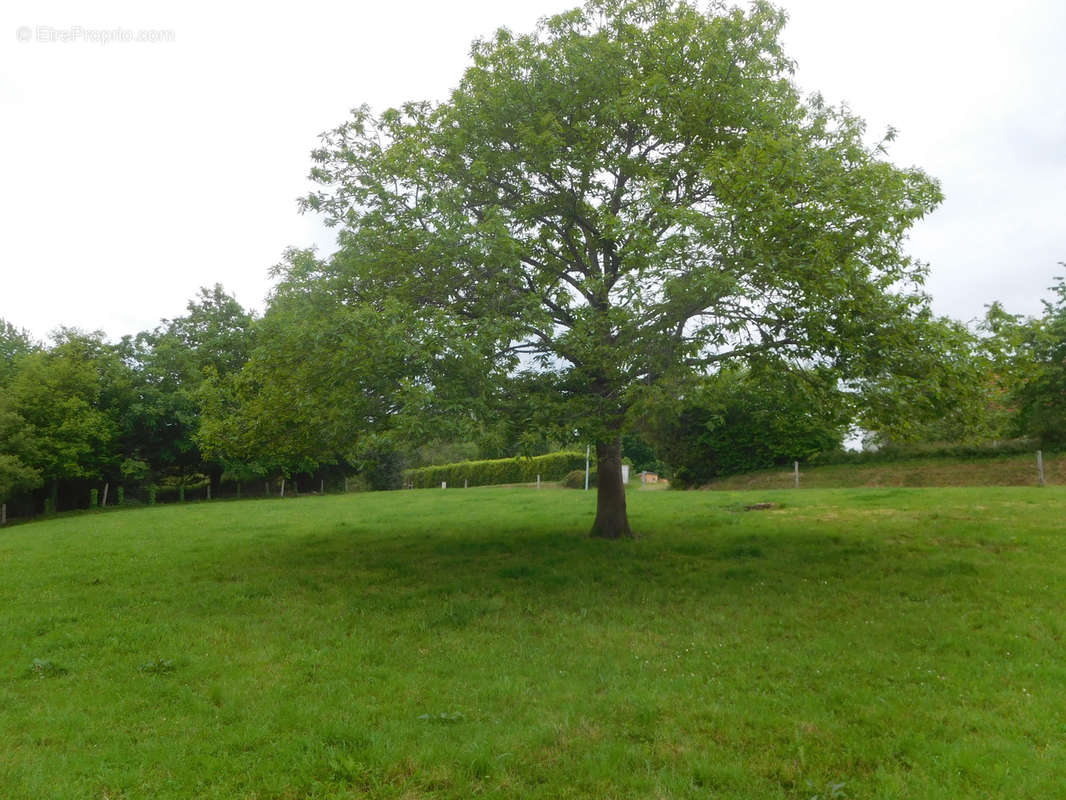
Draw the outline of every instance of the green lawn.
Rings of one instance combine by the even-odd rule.
[[[594,502],[584,491],[516,488],[424,491],[185,505],[72,516],[0,530],[0,798],[346,798],[369,797],[820,798],[1047,798],[1061,796],[1066,782],[1066,536],[1066,491],[1061,488],[829,490],[762,492],[631,492],[629,501],[636,542],[589,541]],[[744,511],[760,500],[779,504],[770,510]]]

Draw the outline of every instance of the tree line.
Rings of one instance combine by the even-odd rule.
[[[149,487],[210,486],[217,498],[242,482],[258,492],[264,479],[303,476],[308,490],[346,474],[368,489],[399,488],[404,468],[486,458],[539,455],[584,444],[536,370],[500,376],[470,376],[461,361],[439,364],[431,352],[416,353],[403,331],[339,303],[327,309],[299,276],[285,273],[261,318],[246,310],[219,285],[201,290],[182,317],[164,321],[156,328],[110,343],[102,333],[62,328],[43,344],[9,322],[0,321],[0,499],[25,515],[86,505],[90,488],[109,484],[144,502]],[[931,317],[889,371],[846,382],[828,370],[762,361],[695,376],[682,391],[645,406],[623,438],[623,451],[636,468],[668,472],[678,485],[696,485],[711,478],[835,454],[856,427],[880,447],[941,443],[979,444],[1027,437],[1046,449],[1066,446],[1066,282],[1060,277],[1039,316],[1012,315],[997,302],[990,305],[984,318],[972,325]],[[415,362],[442,370],[434,384],[411,378]],[[314,255],[290,252],[286,270]]]
[[[1063,299],[1060,282],[1043,318],[1022,319],[994,305],[978,329],[934,316],[922,288],[927,268],[903,251],[907,231],[943,199],[938,182],[919,168],[899,168],[887,158],[894,130],[871,142],[862,118],[799,90],[780,40],[787,15],[765,1],[743,9],[715,4],[706,12],[687,0],[591,0],[583,7],[544,19],[528,34],[501,29],[471,48],[471,62],[447,100],[407,102],[378,113],[360,106],[311,153],[314,189],[301,204],[337,230],[337,251],[328,257],[293,248],[273,271],[276,283],[263,318],[253,319],[219,288],[203,292],[184,317],[111,347],[99,336],[60,331],[51,347],[37,349],[10,332],[14,352],[3,404],[6,485],[22,488],[106,476],[122,481],[305,474],[331,465],[359,472],[371,486],[390,486],[399,464],[417,447],[465,448],[480,458],[590,442],[598,468],[595,536],[630,536],[620,467],[626,442],[665,461],[681,483],[835,448],[851,426],[871,431],[883,441],[1034,435],[1051,442],[1062,425],[1056,374]]]

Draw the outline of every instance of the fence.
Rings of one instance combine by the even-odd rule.
[[[42,515],[81,510],[251,498],[286,497],[347,492],[351,489],[360,489],[363,485],[340,475],[332,475],[328,478],[317,476],[299,476],[295,478],[258,479],[243,481],[221,481],[213,486],[206,480],[180,485],[125,485],[108,482],[69,481],[53,492],[42,490],[22,495],[0,505],[0,525],[18,521],[25,521]]]

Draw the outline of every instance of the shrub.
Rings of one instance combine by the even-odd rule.
[[[565,488],[580,489],[584,489],[585,485],[585,468],[570,471],[562,480],[562,484]],[[597,469],[591,468],[589,474],[589,488],[597,486]]]

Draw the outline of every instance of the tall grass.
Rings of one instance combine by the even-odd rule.
[[[899,461],[857,461],[820,465],[800,464],[801,488],[955,487],[1039,486],[1039,477],[1035,450],[1024,453],[991,457],[912,457]],[[720,478],[708,483],[705,488],[733,490],[760,490],[794,487],[794,472],[791,467],[765,470]],[[1044,453],[1043,458],[1045,482],[1049,485],[1066,486],[1066,457],[1062,454]]]

